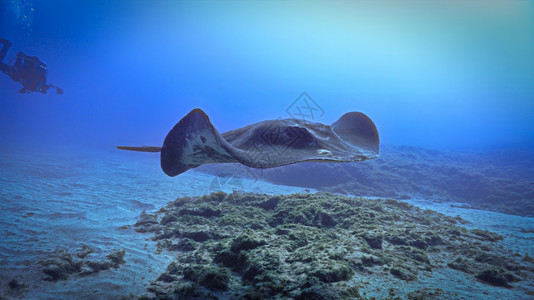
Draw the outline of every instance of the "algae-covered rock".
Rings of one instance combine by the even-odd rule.
[[[355,272],[350,266],[347,262],[335,262],[325,265],[321,265],[317,270],[312,273],[312,276],[317,277],[321,282],[329,283],[349,280],[353,276]]]
[[[477,262],[481,262],[486,263],[493,265],[500,265],[506,262],[506,259],[500,255],[497,255],[481,251],[476,254],[475,259]]]
[[[90,246],[84,245],[80,249],[76,250],[76,256],[79,258],[83,259],[88,255],[95,252],[94,251],[94,250],[89,247]]]
[[[476,275],[476,278],[484,282],[488,283],[492,285],[505,287],[509,288],[513,287],[508,283],[510,282],[518,280],[514,275],[502,268],[493,268],[487,269],[482,271]]]
[[[232,243],[230,250],[233,252],[237,253],[243,250],[250,250],[266,244],[266,241],[254,239],[246,234],[235,239]]]
[[[190,239],[200,243],[204,242],[208,240],[216,237],[214,234],[208,231],[191,231],[189,232],[184,232],[182,235],[182,236]]]
[[[315,299],[335,300],[340,299],[359,299],[361,298],[358,287],[344,286],[336,288],[332,288],[330,285],[322,284],[315,284],[310,286],[303,289],[300,294],[296,295],[294,299],[298,300]]]
[[[275,227],[281,224],[289,224],[287,223],[299,224],[309,226],[333,228],[337,223],[333,217],[327,212],[313,204],[297,204],[295,207],[288,205],[278,209],[276,213],[268,220],[269,226]]]
[[[387,204],[392,206],[397,207],[404,210],[410,210],[414,209],[414,206],[408,203],[401,201],[400,201],[393,199],[388,199],[384,202]]]
[[[106,256],[110,261],[112,265],[114,268],[118,268],[120,264],[124,264],[125,262],[124,258],[125,254],[125,250],[115,249],[113,249],[111,253]]]
[[[8,285],[11,290],[13,290],[17,291],[28,287],[28,285],[24,283],[22,275],[15,275],[8,283]]]
[[[110,261],[101,260],[103,261],[88,261],[85,263],[88,267],[92,269],[92,272],[85,272],[81,275],[88,275],[92,273],[95,273],[99,271],[105,270],[109,270],[113,265]]]
[[[154,231],[154,225],[157,225],[158,223],[157,215],[155,214],[148,214],[144,211],[143,211],[139,219],[134,225],[136,231],[139,232],[150,232]]]
[[[103,259],[98,261],[85,258],[90,254],[95,252],[86,246],[82,246],[82,248],[75,250],[76,255],[74,256],[70,253],[64,250],[57,250],[50,254],[50,258],[39,262],[42,267],[41,270],[47,276],[42,279],[46,281],[55,281],[68,279],[70,275],[84,276],[107,270],[111,268],[119,268],[120,264],[124,264],[125,250],[115,249]]]
[[[157,281],[168,282],[166,283],[178,281],[178,277],[176,276],[171,275],[167,273],[164,273],[160,275],[156,280]]]
[[[439,245],[443,243],[442,238],[438,235],[430,230],[413,229],[409,229],[401,230],[395,228],[391,228],[386,234],[386,240],[395,245],[404,245],[416,247],[425,250],[429,247]]]
[[[221,210],[219,209],[214,209],[210,207],[201,207],[203,208],[189,209],[183,209],[178,212],[179,215],[202,216],[200,217],[210,218],[219,216],[221,214]]]
[[[417,279],[417,273],[415,272],[405,265],[395,265],[391,267],[390,272],[391,274],[400,279],[407,281],[411,281]]]
[[[417,300],[438,299],[450,299],[454,298],[451,292],[446,292],[441,289],[437,288],[434,289],[430,288],[425,288],[423,289],[414,291],[409,293],[407,298],[410,300]]]
[[[174,251],[186,251],[184,252],[192,251],[196,249],[196,245],[197,243],[191,239],[187,238],[182,238],[178,243],[169,245],[169,250]]]
[[[274,210],[280,201],[281,200],[280,197],[276,196],[274,197],[272,197],[265,201],[258,203],[258,207],[259,207],[265,210]]]
[[[487,230],[474,229],[470,231],[478,237],[484,240],[494,242],[503,240],[503,237],[498,234],[491,232]]]
[[[205,287],[211,290],[227,290],[230,278],[228,272],[225,268],[200,265],[191,265],[184,268],[183,273],[184,279],[190,280],[195,282],[200,285]]]
[[[490,233],[467,230],[450,221],[450,218],[433,211],[423,210],[396,200],[367,199],[341,196],[324,193],[284,195],[277,196],[241,193],[225,194],[221,192],[205,196],[177,199],[161,211],[161,223],[154,222],[157,218],[141,215],[142,224],[148,224],[160,248],[176,253],[176,258],[148,289],[159,299],[172,298],[209,299],[214,297],[236,299],[288,298],[301,299],[343,299],[363,297],[361,286],[364,282],[363,278],[387,277],[387,281],[400,281],[410,284],[440,268],[449,268],[455,271],[477,274],[477,278],[487,284],[499,284],[499,277],[507,282],[532,276],[520,273],[526,271],[517,267],[512,258],[500,255],[499,240]],[[441,295],[437,289],[410,294],[413,300],[422,295]],[[408,298],[407,291],[399,298]],[[490,271],[497,267],[502,271]],[[522,256],[517,257],[525,263]]]
[[[404,256],[412,259],[418,262],[429,264],[430,264],[430,260],[426,252],[420,249],[408,246],[400,246],[396,247],[396,250],[401,251],[404,255]]]
[[[473,273],[473,270],[471,270],[469,262],[465,259],[460,257],[458,257],[453,261],[448,263],[447,266],[450,268],[461,271],[467,273]]]
[[[42,266],[42,272],[48,276],[42,279],[48,281],[54,281],[63,280],[67,279],[70,274],[77,273],[82,270],[83,262],[80,260],[74,259],[71,254],[61,250],[59,250],[54,253],[53,258],[45,260],[40,262]]]
[[[368,231],[370,232],[365,232],[362,236],[362,237],[372,249],[382,249],[383,237],[382,233],[380,233],[373,231]]]
[[[371,267],[377,265],[379,266],[387,263],[387,261],[384,257],[383,255],[378,256],[372,255],[365,255],[361,257],[361,259],[362,265],[366,267]]]
[[[160,224],[162,225],[166,225],[170,223],[175,222],[178,220],[178,217],[174,215],[166,215],[161,219]],[[136,224],[134,226],[138,224],[136,222]]]

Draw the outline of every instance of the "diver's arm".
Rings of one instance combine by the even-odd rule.
[[[2,62],[6,55],[9,48],[10,48],[11,44],[11,42],[3,38],[0,38],[0,42],[2,45],[2,49],[0,49],[0,62]]]

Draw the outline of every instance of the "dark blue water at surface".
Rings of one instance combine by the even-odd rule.
[[[329,124],[348,111],[362,111],[374,120],[384,143],[412,145],[441,149],[483,149],[508,146],[532,148],[534,139],[534,39],[533,11],[531,2],[518,1],[496,4],[455,3],[447,6],[414,2],[361,4],[340,1],[335,3],[298,1],[268,3],[169,1],[48,1],[4,0],[0,8],[0,36],[14,42],[5,60],[12,62],[17,50],[38,56],[48,64],[50,82],[64,88],[65,95],[18,94],[19,85],[5,76],[0,77],[0,137],[3,144],[27,143],[41,147],[57,143],[105,147],[117,144],[141,144],[160,145],[167,131],[184,115],[196,106],[204,109],[221,132],[263,120],[290,117],[287,110],[304,90],[309,94],[324,113],[303,108],[309,120]]]

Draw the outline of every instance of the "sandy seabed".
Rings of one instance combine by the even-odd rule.
[[[153,234],[136,232],[135,224],[144,210],[150,215],[178,198],[204,195],[220,189],[230,194],[234,188],[244,192],[274,195],[282,195],[306,192],[303,188],[276,185],[256,180],[214,176],[192,171],[175,178],[166,177],[159,168],[159,160],[156,155],[110,151],[61,151],[46,153],[12,152],[0,151],[0,231],[2,235],[0,243],[0,294],[3,298],[54,299],[69,299],[73,297],[85,299],[154,296],[154,284],[165,273],[177,254],[151,238]],[[420,276],[409,282],[392,275],[391,271],[360,278],[370,283],[367,288],[358,283],[360,297],[381,297],[385,293],[372,290],[377,288],[386,289],[390,286],[409,286],[412,291],[426,287],[446,291],[457,290],[456,294],[444,294],[440,297],[479,298],[532,298],[533,286],[522,281],[509,283],[513,288],[497,287],[480,282],[471,274],[445,268],[435,268],[431,276]],[[411,204],[440,212],[452,218],[459,217],[467,223],[457,225],[469,229],[491,230],[504,238],[493,243],[508,253],[533,256],[534,219],[491,212],[454,207],[447,203],[438,203],[414,199]],[[65,276],[57,277],[50,260],[60,260],[68,255],[72,256],[74,269]],[[124,250],[123,261],[112,254]],[[359,272],[355,272],[349,281],[357,281]],[[215,290],[212,295],[231,297]]]

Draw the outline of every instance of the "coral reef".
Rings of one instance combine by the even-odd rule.
[[[401,282],[413,282],[440,269],[447,269],[470,276],[473,280],[494,286],[513,287],[515,282],[533,280],[534,264],[508,254],[499,244],[501,237],[491,232],[463,228],[460,221],[429,210],[423,210],[392,199],[374,200],[323,193],[280,196],[218,192],[200,197],[179,198],[154,214],[143,213],[135,226],[137,232],[153,234],[160,250],[172,252],[176,258],[149,288],[149,293],[143,298],[241,298],[248,299],[271,298],[322,299],[357,298],[366,297],[361,292],[364,276],[384,277]],[[438,287],[429,287],[424,290],[398,296],[415,299],[449,294]]]

